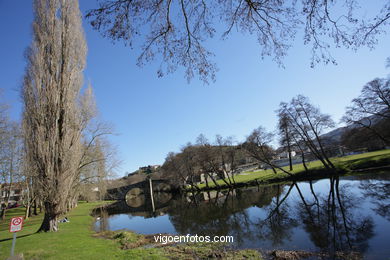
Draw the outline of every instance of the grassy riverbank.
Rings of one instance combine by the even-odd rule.
[[[223,250],[219,245],[202,243],[196,244],[185,244],[174,246],[157,247],[152,236],[145,236],[126,231],[120,232],[113,232],[95,233],[92,229],[93,218],[90,214],[92,209],[103,203],[80,203],[78,207],[74,209],[67,215],[70,221],[69,223],[60,223],[60,231],[53,233],[35,233],[41,223],[42,215],[34,216],[28,219],[25,223],[22,231],[17,233],[17,241],[15,250],[15,254],[23,254],[25,259],[92,259],[96,260],[101,259],[194,259],[192,258],[205,259],[221,255],[225,259],[241,259],[245,258],[254,259],[261,259],[260,254],[255,250],[227,251]],[[12,234],[8,232],[9,219],[14,216],[23,216],[24,211],[23,208],[9,210],[6,219],[0,222],[0,259],[6,259],[10,254],[12,239]]]
[[[53,233],[35,233],[39,226],[42,219],[42,215],[29,218],[24,225],[23,231],[19,232],[16,245],[15,254],[22,253],[26,259],[129,259],[147,257],[151,259],[160,259],[163,253],[156,249],[134,250],[121,250],[115,240],[106,240],[93,237],[94,232],[91,227],[93,219],[90,215],[91,210],[100,203],[80,203],[78,207],[71,211],[68,215],[70,223],[60,223],[60,231]],[[1,222],[0,231],[1,235],[0,240],[7,239],[11,239],[6,241],[2,241],[0,251],[2,256],[9,256],[12,240],[12,234],[8,232],[8,226],[9,220]],[[8,219],[12,216],[23,215],[23,209],[11,209],[8,214]]]
[[[293,165],[293,171],[290,172],[291,176],[278,169],[276,175],[271,169],[248,172],[244,172],[233,177],[237,186],[250,185],[260,183],[271,183],[280,182],[293,179],[300,179],[300,180],[313,178],[326,177],[330,173],[323,166],[320,161],[306,162],[309,172],[305,171],[303,164],[299,164]],[[390,166],[390,149],[383,150],[348,156],[331,158],[332,163],[334,164],[338,173],[344,175],[352,172],[379,167]],[[218,180],[217,184],[221,186],[218,188],[227,188],[227,186],[223,180]],[[208,189],[204,183],[197,186],[201,189]],[[209,182],[209,188],[215,188],[216,186],[213,182]],[[286,166],[282,169],[289,171],[289,166]]]

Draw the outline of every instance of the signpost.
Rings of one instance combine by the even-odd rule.
[[[11,256],[14,256],[14,250],[16,242],[16,232],[21,231],[23,226],[23,217],[14,217],[12,218],[11,219],[9,228],[9,232],[13,233],[13,238],[11,252]]]

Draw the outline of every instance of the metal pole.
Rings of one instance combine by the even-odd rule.
[[[153,191],[152,182],[151,178],[149,178],[150,192],[151,200],[152,204],[152,208],[153,212],[155,212],[155,208],[153,195]]]
[[[11,256],[14,256],[14,250],[16,242],[16,233],[18,232],[14,232],[13,234],[13,238],[11,250]]]

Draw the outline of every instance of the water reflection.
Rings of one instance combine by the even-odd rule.
[[[271,204],[264,208],[267,213],[267,217],[259,221],[256,225],[260,228],[257,233],[257,238],[263,240],[267,239],[271,241],[271,246],[279,246],[283,245],[285,240],[288,241],[292,241],[292,229],[298,226],[298,222],[291,213],[290,203],[286,200],[290,194],[295,185],[291,184],[288,188],[284,196],[277,195]],[[278,189],[281,189],[280,185],[277,185]]]
[[[359,188],[363,190],[364,196],[370,197],[372,201],[373,210],[379,215],[385,218],[390,222],[390,181],[382,181],[364,180],[360,183]]]
[[[127,228],[142,233],[159,233],[164,232],[182,234],[215,235],[233,235],[235,240],[235,247],[242,248],[285,249],[289,250],[293,249],[319,251],[332,255],[337,251],[358,252],[364,255],[379,259],[390,255],[390,250],[380,243],[381,239],[390,240],[390,231],[389,202],[390,188],[389,173],[368,178],[345,178],[341,180],[337,177],[313,182],[292,183],[281,185],[260,186],[243,189],[205,192],[172,197],[170,193],[154,193],[154,199],[156,206],[155,210],[151,212],[150,199],[144,195],[141,205],[134,196],[125,202],[118,202],[100,213],[102,219],[95,224],[98,230],[113,229],[110,225],[114,223],[116,227]],[[114,221],[114,217],[121,215],[132,216],[126,220]],[[151,230],[149,226],[158,223],[160,230]]]
[[[310,235],[311,241],[322,251],[328,252],[345,251],[350,251],[365,252],[368,247],[368,240],[374,235],[373,230],[374,223],[371,216],[365,216],[360,213],[358,202],[362,199],[350,192],[351,188],[345,185],[341,188],[339,178],[331,178],[329,181],[329,191],[327,195],[316,195],[313,188],[311,190],[314,199],[305,199],[297,184],[295,184],[301,199],[300,203],[297,203],[298,215],[304,228]]]

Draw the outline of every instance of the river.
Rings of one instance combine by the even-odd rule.
[[[153,211],[149,197],[142,194],[122,202],[118,202],[99,213],[99,217],[94,226],[96,231],[128,229],[143,234],[153,234],[157,233],[203,235],[214,236],[229,235],[234,237],[234,242],[231,246],[238,249],[249,248],[265,250],[281,249],[286,250],[303,250],[333,254],[337,251],[350,252],[357,252],[367,259],[390,259],[390,173],[384,173],[321,179],[321,180],[262,186],[222,191],[214,191],[176,196],[166,193],[154,193],[155,210]]]

